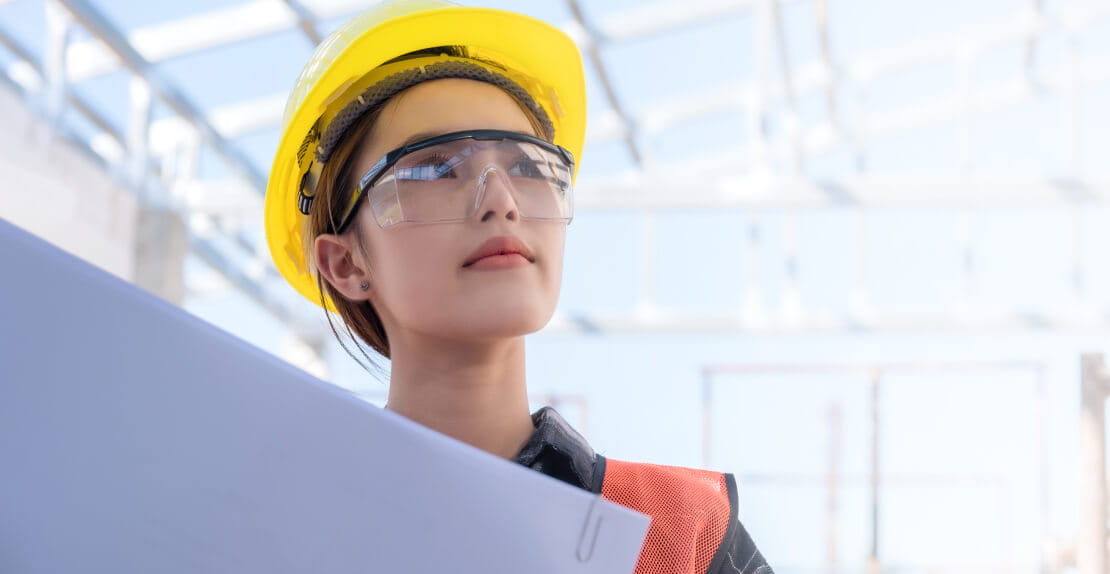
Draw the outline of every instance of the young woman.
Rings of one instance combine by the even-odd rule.
[[[565,232],[573,213],[572,188],[585,131],[586,105],[581,58],[574,43],[556,28],[525,16],[503,11],[461,7],[438,0],[411,0],[384,4],[354,18],[325,41],[306,66],[289,99],[282,138],[271,173],[266,199],[266,227],[271,253],[280,272],[300,293],[338,315],[352,341],[392,360],[387,408],[460,440],[650,515],[653,520],[636,570],[641,573],[772,572],[736,517],[736,487],[731,475],[691,469],[614,461],[598,454],[550,407],[529,414],[525,380],[525,335],[540,330],[552,317],[560,289]]]

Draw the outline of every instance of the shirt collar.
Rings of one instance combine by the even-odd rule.
[[[572,428],[553,407],[544,407],[531,414],[535,430],[516,458],[517,462],[585,489],[591,489],[595,453],[584,437]]]

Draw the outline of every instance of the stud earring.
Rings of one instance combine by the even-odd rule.
[[[369,286],[369,283],[367,282],[363,282],[360,284],[360,288],[363,292],[364,291],[368,290]]]

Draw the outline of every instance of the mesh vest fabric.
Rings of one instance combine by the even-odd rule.
[[[604,498],[649,515],[651,523],[635,570],[635,574],[701,574],[707,572],[727,534],[733,516],[726,474],[687,468],[625,462],[607,459],[601,493]]]

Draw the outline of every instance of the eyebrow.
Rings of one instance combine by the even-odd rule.
[[[414,134],[404,140],[398,147],[405,147],[421,141],[456,131],[471,131],[469,130],[454,130],[450,131],[427,131]],[[534,134],[516,130],[502,130],[532,137],[539,137]]]
[[[427,132],[422,132],[414,134],[404,140],[400,145],[394,147],[405,147],[423,140],[438,136],[449,132],[433,131],[429,131]]]

